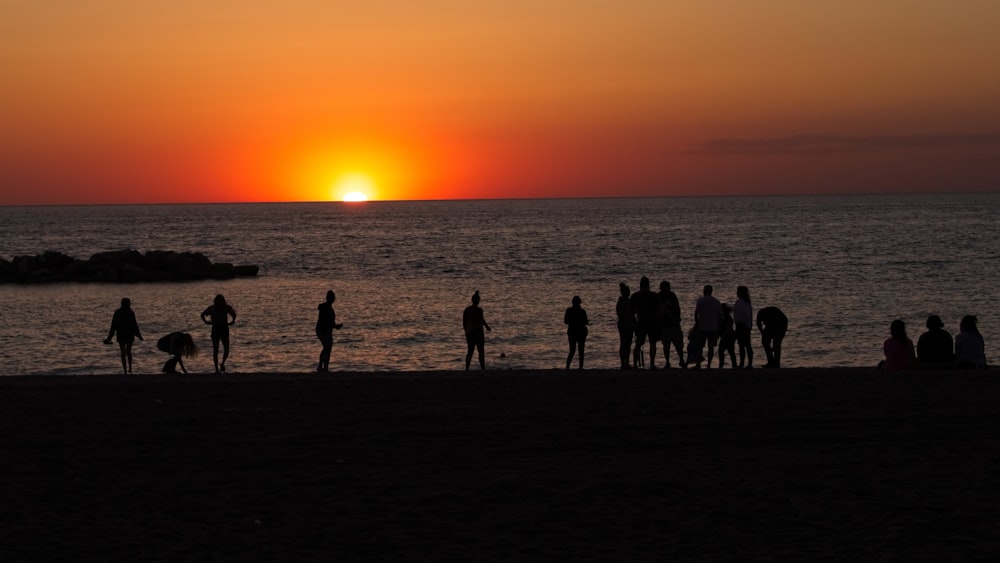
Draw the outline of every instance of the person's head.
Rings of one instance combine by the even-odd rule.
[[[943,328],[944,324],[941,319],[938,315],[930,315],[927,319],[925,325],[927,328],[932,330],[935,329]]]
[[[705,285],[703,289],[703,294],[706,296],[711,296],[713,292],[713,286],[711,285]]]
[[[648,277],[644,276],[640,279],[640,290],[649,290],[650,288],[650,281]]]
[[[331,303],[335,302],[335,294],[332,290],[328,290],[326,294],[326,302]]]
[[[737,297],[749,303],[750,301],[750,296],[748,286],[742,285],[737,287],[736,293]]]
[[[904,342],[908,340],[906,333],[906,329],[905,322],[899,319],[891,321],[890,328],[890,333],[893,338],[899,341]]]
[[[479,290],[476,290],[473,295],[471,299],[471,301],[474,305],[478,305],[480,301],[480,295],[478,291]]]
[[[625,297],[629,297],[631,292],[629,286],[625,283],[620,283],[619,287],[621,296]]]
[[[978,333],[978,329],[977,325],[978,321],[977,317],[973,315],[966,315],[961,319],[960,324],[960,332],[967,332]]]
[[[131,304],[131,302],[129,298],[122,298],[121,301],[121,308],[125,309],[129,309]]]
[[[572,304],[575,308],[576,307],[580,306],[582,302],[581,298],[578,296],[574,296],[572,299]]]
[[[669,282],[667,281],[661,281],[659,285],[659,289],[660,291],[665,293],[670,291],[671,290],[671,286]]]
[[[226,305],[226,301],[223,295],[221,294],[217,294],[214,299],[214,304],[217,306],[224,306]]]

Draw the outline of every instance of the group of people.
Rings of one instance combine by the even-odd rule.
[[[985,369],[987,365],[984,339],[978,329],[978,318],[973,315],[967,315],[962,318],[959,325],[959,332],[954,338],[944,327],[944,323],[938,315],[929,315],[925,323],[927,331],[920,335],[916,347],[907,335],[905,322],[900,319],[893,320],[890,325],[890,336],[883,342],[884,359],[878,367],[887,371],[899,371],[911,369]]]
[[[657,342],[663,342],[666,369],[670,367],[671,348],[676,351],[679,367],[699,370],[705,361],[705,367],[711,367],[718,346],[718,367],[724,368],[727,354],[733,368],[748,369],[753,367],[753,350],[751,342],[753,315],[749,290],[745,285],[737,288],[735,305],[721,303],[714,295],[713,285],[704,285],[702,297],[697,300],[691,328],[687,332],[688,341],[685,356],[681,309],[678,298],[667,281],[661,281],[658,294],[650,290],[650,280],[645,276],[640,279],[639,291],[632,293],[626,283],[619,284],[620,296],[616,305],[617,323],[620,338],[619,355],[621,369],[641,369],[645,367],[643,348],[648,340],[649,369],[656,369]],[[781,360],[781,345],[788,328],[788,319],[779,308],[771,306],[759,310],[756,321],[767,360],[766,368],[779,368]],[[737,347],[739,352],[739,363],[736,359]]]
[[[620,367],[625,370],[646,368],[643,346],[648,343],[648,369],[656,369],[657,343],[662,341],[666,368],[670,367],[671,348],[676,351],[679,367],[690,369],[711,368],[718,347],[718,368],[724,368],[727,355],[733,368],[748,369],[753,367],[754,352],[751,342],[753,312],[749,290],[746,286],[737,286],[735,305],[720,302],[713,294],[713,285],[704,285],[702,297],[696,302],[685,354],[681,307],[668,281],[661,281],[658,294],[651,291],[649,278],[640,279],[639,290],[633,293],[625,282],[619,285],[620,295],[616,305]],[[926,322],[927,332],[921,335],[915,347],[907,335],[904,321],[897,319],[890,324],[890,336],[883,344],[885,359],[878,367],[889,371],[911,369],[986,368],[984,340],[977,327],[977,317],[968,314],[961,320],[959,334],[953,339],[938,315],[930,315]],[[230,350],[229,327],[236,322],[236,312],[220,293],[201,314],[202,321],[210,325],[215,373],[224,373]],[[788,329],[788,318],[778,307],[768,306],[759,310],[755,319],[767,361],[764,368],[779,368],[781,364],[781,346]],[[105,345],[117,337],[123,373],[132,374],[132,347],[135,340],[143,338],[129,299],[123,298],[119,309],[114,312]],[[477,352],[480,368],[485,370],[485,331],[492,331],[480,305],[480,294],[476,290],[463,313],[463,328],[468,349],[465,360],[466,372],[470,369],[473,354]],[[574,296],[564,315],[569,345],[566,368],[570,368],[575,356],[583,370],[589,319],[579,296]],[[319,304],[315,331],[322,346],[316,371],[327,373],[333,344],[332,331],[342,329],[334,311],[335,293],[330,289],[324,302]],[[159,339],[156,348],[172,356],[164,363],[163,372],[187,372],[182,359],[196,356],[198,349],[189,333],[173,332]]]
[[[229,356],[230,348],[229,327],[236,322],[236,313],[232,306],[227,303],[223,295],[218,294],[212,304],[201,313],[201,318],[204,323],[211,325],[211,339],[213,347],[213,360],[216,373],[225,372],[225,363]],[[119,346],[123,373],[128,374],[132,373],[132,347],[136,338],[144,341],[129,298],[123,298],[119,309],[114,312],[108,335],[104,342],[110,345],[115,337]],[[172,332],[159,339],[156,348],[172,356],[164,364],[162,371],[166,373],[176,373],[178,366],[183,373],[187,373],[182,359],[195,356],[199,351],[191,334],[182,332]],[[223,351],[221,363],[219,357],[220,344]]]

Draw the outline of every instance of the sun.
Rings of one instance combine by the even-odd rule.
[[[334,184],[333,191],[334,198],[346,202],[362,202],[367,201],[372,197],[376,190],[375,183],[369,175],[362,173],[356,173],[352,172],[340,176]]]

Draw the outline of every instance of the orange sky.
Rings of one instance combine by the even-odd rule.
[[[664,0],[510,0],[490,3],[453,0],[350,2],[311,0],[176,0],[172,2],[0,0],[0,204],[325,200],[341,198],[340,176],[366,173],[375,183],[369,198],[420,199],[977,190],[1000,190],[1000,3],[995,0],[686,1]]]

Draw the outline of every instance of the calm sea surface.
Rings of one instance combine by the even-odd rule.
[[[995,311],[997,281],[1000,277],[1000,194],[961,195],[410,202],[250,204],[0,208],[0,256],[34,255],[50,249],[84,259],[97,252],[123,249],[197,251],[214,261],[260,265],[258,278],[229,281],[119,285],[98,284],[0,285],[0,375],[119,373],[117,347],[101,344],[121,297],[130,297],[146,340],[135,345],[135,368],[137,373],[156,373],[167,356],[155,349],[156,338],[175,330],[192,332],[203,354],[185,363],[192,372],[212,372],[209,331],[198,315],[221,292],[237,310],[229,369],[235,372],[305,372],[314,369],[320,346],[313,332],[317,307],[329,288],[338,293],[335,308],[343,329],[336,332],[331,370],[462,370],[465,350],[460,317],[474,290],[480,290],[486,318],[495,330],[487,335],[488,368],[563,368],[567,348],[562,313],[579,294],[592,322],[587,348],[587,366],[611,368],[618,366],[615,304],[621,280],[637,290],[640,276],[670,281],[689,319],[704,284],[714,284],[718,298],[732,304],[737,284],[750,286],[754,309],[777,304],[791,319],[782,363],[787,366],[875,366],[891,319],[903,318],[915,340],[928,313],[940,314],[953,334],[962,315],[978,314],[990,362],[998,360],[1000,321]],[[757,360],[764,359],[754,330]]]

